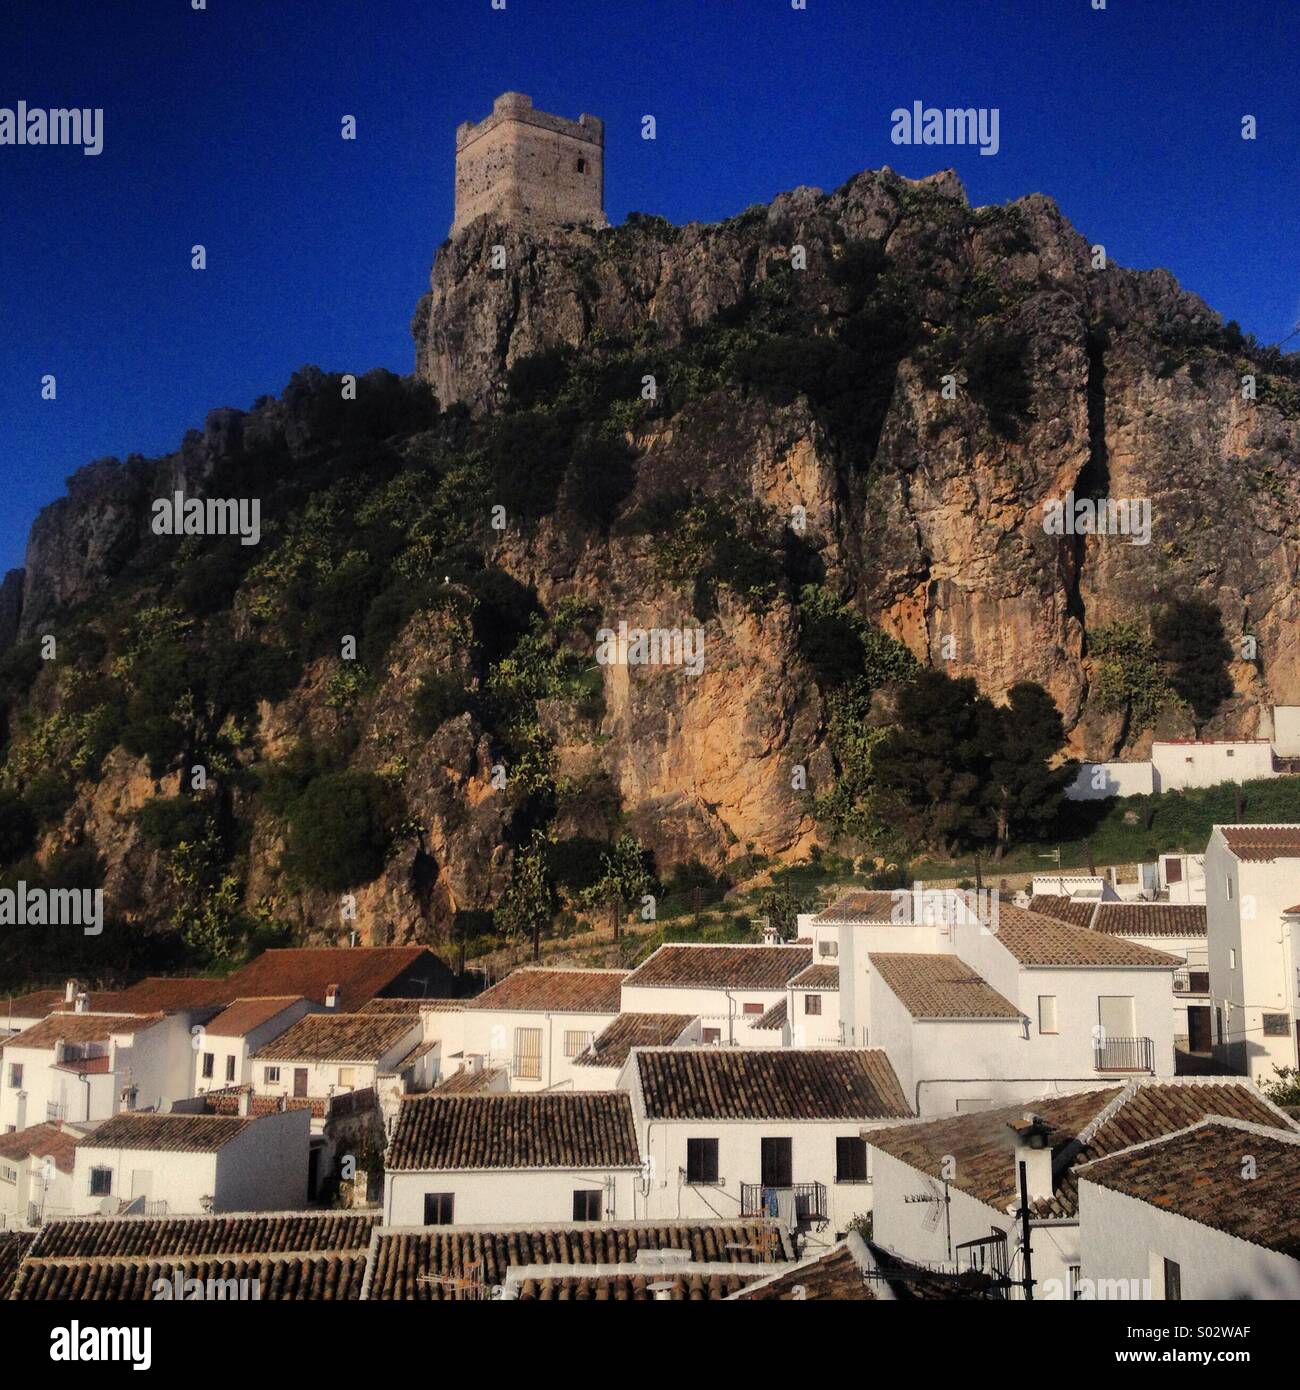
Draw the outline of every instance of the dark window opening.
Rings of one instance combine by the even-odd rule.
[[[687,1140],[687,1183],[692,1184],[717,1184],[719,1177],[719,1140],[710,1138],[692,1138]]]
[[[773,1138],[761,1138],[761,1184],[766,1187],[789,1187],[793,1186],[792,1171],[792,1139],[787,1137]]]
[[[859,1137],[849,1136],[836,1138],[836,1182],[865,1182],[867,1178],[867,1142]]]
[[[424,1225],[449,1225],[453,1223],[454,1193],[426,1193],[424,1197]]]
[[[602,1214],[602,1192],[598,1190],[575,1190],[573,1194],[573,1220],[578,1221],[600,1221]]]
[[[579,158],[577,161],[577,172],[581,174],[586,172],[586,163],[585,159]]]

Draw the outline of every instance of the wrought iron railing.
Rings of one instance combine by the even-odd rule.
[[[1094,1068],[1099,1071],[1154,1072],[1154,1045],[1152,1039],[1140,1037],[1107,1037],[1104,1042],[1096,1042],[1094,1050]]]
[[[816,1182],[776,1186],[759,1183],[741,1183],[741,1216],[746,1217],[779,1217],[793,1205],[793,1213],[798,1222],[815,1222],[828,1220],[825,1184]]]

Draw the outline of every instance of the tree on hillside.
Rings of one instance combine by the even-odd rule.
[[[991,844],[999,858],[1013,840],[1043,832],[1055,816],[1075,768],[1070,762],[1053,769],[1048,766],[1064,744],[1064,727],[1051,697],[1036,684],[1025,682],[1012,687],[1006,705],[998,706],[979,693],[973,678],[951,679],[939,670],[923,671],[900,705],[899,723],[876,747],[873,757],[877,808],[911,845],[935,850],[946,857],[970,848]]]
[[[1177,694],[1194,711],[1198,726],[1208,720],[1225,700],[1231,697],[1234,688],[1227,669],[1234,653],[1224,633],[1221,615],[1214,605],[1199,597],[1169,603],[1157,615],[1153,625],[1153,638],[1157,655],[1170,666],[1169,679]]]
[[[549,841],[543,830],[534,829],[527,843],[515,852],[509,888],[495,912],[496,924],[513,938],[531,937],[533,960],[539,959],[541,926],[551,915],[554,909],[554,890],[547,870]]]
[[[900,722],[875,747],[872,764],[877,790],[877,804],[883,816],[912,844],[928,846],[947,856],[988,839],[988,817],[983,797],[983,776],[987,763],[987,730],[983,726],[982,699],[972,678],[949,679],[942,671],[922,670],[900,705]]]
[[[620,922],[631,904],[652,890],[654,879],[651,871],[649,853],[633,835],[625,834],[618,837],[602,857],[600,878],[583,895],[584,902],[590,906],[609,905],[615,913],[614,936],[618,939]]]
[[[1064,745],[1065,733],[1062,718],[1049,694],[1033,682],[1022,682],[1011,688],[1006,706],[992,707],[984,722],[989,734],[989,770],[985,800],[993,821],[996,858],[1000,859],[1013,840],[1025,840],[1044,833],[1057,815],[1066,786],[1073,780],[1078,764],[1068,760],[1054,768],[1048,766]]]

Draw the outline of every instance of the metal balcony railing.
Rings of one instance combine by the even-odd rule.
[[[816,1182],[778,1186],[750,1183],[741,1183],[741,1217],[780,1217],[791,1213],[797,1222],[822,1222],[828,1220],[825,1184]]]
[[[63,1122],[66,1118],[66,1104],[62,1103],[47,1102],[46,1107],[46,1116],[47,1122]]]
[[[1094,1045],[1094,1067],[1096,1071],[1113,1072],[1154,1072],[1154,1045],[1152,1039],[1140,1037],[1109,1037],[1103,1042]]]

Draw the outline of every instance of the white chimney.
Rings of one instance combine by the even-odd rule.
[[[339,986],[336,982],[328,985],[326,989],[324,1003],[326,1008],[331,1010],[337,1008],[339,990]]]
[[[1027,1112],[1021,1122],[1009,1125],[1017,1138],[1014,1152],[1015,1170],[1015,1189],[1018,1203],[1020,1188],[1020,1168],[1024,1166],[1027,1197],[1031,1204],[1051,1198],[1054,1194],[1051,1136],[1053,1128],[1035,1114]]]
[[[72,1004],[76,997],[78,990],[78,983],[76,979],[68,979],[65,984],[65,989],[64,1002],[67,1004]]]
[[[74,1011],[78,1013],[86,1013],[89,1009],[89,995],[84,990],[76,994],[74,1006]]]
[[[241,1087],[238,1096],[238,1114],[242,1117],[246,1117],[250,1114],[251,1087]]]

